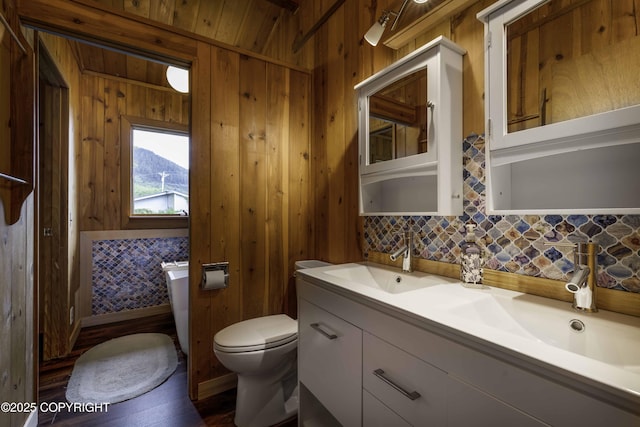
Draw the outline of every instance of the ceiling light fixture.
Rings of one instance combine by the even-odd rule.
[[[166,72],[167,81],[168,81],[172,88],[179,92],[184,93],[189,93],[189,70],[172,66],[168,66]]]
[[[380,40],[383,34],[391,15],[395,16],[391,29],[391,31],[395,30],[396,25],[406,6],[409,0],[404,0],[398,12],[390,11],[385,10],[377,21],[369,29],[364,36],[366,41],[373,46],[376,46]],[[420,4],[425,3],[430,0],[412,0],[416,3]]]

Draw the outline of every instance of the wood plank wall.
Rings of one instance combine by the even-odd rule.
[[[189,117],[190,101],[189,97],[169,89],[138,84],[133,81],[123,81],[99,75],[83,73],[81,79],[82,115],[81,142],[80,155],[83,160],[79,173],[79,198],[80,231],[121,230],[121,195],[122,185],[120,177],[121,149],[120,137],[121,117],[126,116],[189,125]]]
[[[35,395],[37,357],[36,352],[37,345],[34,332],[35,328],[34,283],[33,277],[34,263],[34,197],[32,192],[21,205],[17,221],[11,225],[7,225],[4,202],[0,198],[0,402],[35,402]],[[3,95],[0,100],[0,142],[3,146],[0,152],[4,157],[0,162],[3,173],[11,170],[5,161],[6,147],[11,135],[10,111],[17,106],[10,104],[9,89],[11,85],[11,76],[10,47],[13,42],[5,28],[1,25],[0,32],[0,90]],[[10,427],[23,426],[30,413],[0,411],[0,425]],[[0,12],[11,23],[15,23],[17,19],[14,2],[11,0],[3,2]],[[27,33],[30,46],[33,42],[33,32]],[[6,191],[8,183],[4,181],[0,184]]]
[[[358,0],[345,3],[318,32],[313,39],[315,56],[314,85],[313,175],[316,206],[315,252],[317,257],[336,263],[362,260],[362,222],[358,215],[358,186],[357,103],[354,85],[440,35],[450,38],[468,51],[464,58],[463,90],[464,94],[464,134],[484,132],[484,113],[483,98],[484,88],[483,25],[475,17],[476,13],[494,2],[490,0],[480,1],[458,15],[444,21],[395,52],[381,44],[374,48],[363,40],[363,35],[385,9],[395,10],[398,2]],[[312,15],[317,19],[331,3],[324,1],[320,9],[317,2],[302,3],[299,13]]]
[[[34,322],[35,318],[33,301],[34,295],[34,283],[32,272],[34,261],[34,198],[32,193],[22,207],[20,218],[16,223],[10,226],[6,226],[3,210],[0,209],[0,347],[0,402],[35,402],[35,377],[36,345],[33,332],[35,327]],[[0,415],[0,426],[23,426],[29,413],[8,412],[2,411]]]
[[[189,361],[192,397],[199,396],[198,384],[219,376],[227,372],[213,356],[213,337],[217,331],[239,320],[285,312],[295,317],[297,309],[289,304],[293,281],[289,280],[292,276],[295,261],[313,256],[312,199],[310,195],[310,103],[311,83],[310,74],[246,56],[229,50],[199,43],[198,59],[194,65],[194,93],[199,101],[193,108],[191,187],[191,324],[199,326],[191,331]],[[199,287],[202,263],[228,261],[230,265],[230,283],[227,289],[203,292]]]

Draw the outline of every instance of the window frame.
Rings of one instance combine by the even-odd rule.
[[[133,215],[132,194],[133,136],[133,129],[139,129],[171,133],[190,136],[189,126],[177,123],[123,115],[120,120],[121,128],[121,229],[151,229],[188,228],[189,215],[184,216],[170,214],[148,215]]]

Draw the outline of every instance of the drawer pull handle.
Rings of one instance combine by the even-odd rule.
[[[398,385],[386,376],[384,370],[380,369],[373,370],[374,375],[392,387],[411,400],[415,400],[422,395],[416,391],[409,392],[402,387]]]
[[[321,328],[319,323],[313,323],[309,325],[315,330],[319,332],[323,335],[330,340],[333,340],[338,338],[339,337],[335,334],[329,333],[325,331]]]

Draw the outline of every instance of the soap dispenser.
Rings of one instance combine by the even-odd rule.
[[[465,242],[461,246],[462,251],[461,256],[461,280],[466,287],[482,287],[483,272],[482,265],[482,254],[481,249],[476,242],[475,230],[476,226],[475,224],[468,224],[465,226],[466,230]]]

